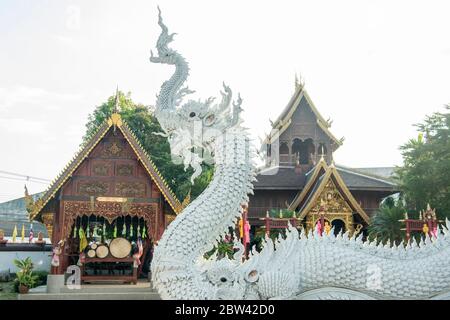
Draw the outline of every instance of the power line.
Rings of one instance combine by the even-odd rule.
[[[3,174],[20,177],[25,178],[27,179],[25,180],[30,180],[30,179],[34,180],[38,180],[47,182],[51,182],[51,180],[47,179],[30,176],[28,175],[15,173],[1,170],[0,169],[0,173]]]
[[[49,184],[50,182],[39,181],[27,179],[19,178],[12,177],[0,176],[0,179],[5,179],[19,181],[27,181],[35,183],[45,184]]]

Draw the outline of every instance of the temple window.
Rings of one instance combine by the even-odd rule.
[[[280,155],[285,155],[289,154],[289,148],[286,142],[284,142],[280,145],[279,150]]]
[[[331,224],[334,229],[334,234],[337,235],[342,231],[344,233],[346,231],[345,222],[343,220],[339,219],[334,219]]]
[[[297,138],[293,140],[292,147],[292,154],[295,155],[295,161],[298,162],[300,157],[301,149],[303,142],[299,139]]]
[[[296,154],[296,160],[297,158],[299,164],[308,164],[312,161],[311,156],[315,154],[315,147],[312,139],[309,138],[304,141],[301,141],[301,140],[297,138],[293,140],[292,148],[292,152],[295,156]]]

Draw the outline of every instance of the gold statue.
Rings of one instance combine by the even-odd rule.
[[[331,227],[328,221],[325,221],[324,231],[325,231],[327,235],[329,235],[331,228]]]
[[[422,230],[424,234],[428,234],[429,232],[429,228],[427,224],[423,224],[423,226]]]

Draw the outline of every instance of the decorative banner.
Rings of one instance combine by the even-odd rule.
[[[77,235],[77,220],[74,224],[73,238],[76,239]]]
[[[144,224],[142,232],[142,239],[145,239],[147,237],[147,233],[145,221]]]
[[[22,224],[21,237],[21,242],[24,242],[25,235],[25,231],[24,224]]]
[[[122,232],[122,236],[125,237],[126,237],[126,229],[125,216],[123,219]]]
[[[242,239],[244,236],[244,226],[243,219],[242,217],[239,221],[239,237]]]
[[[248,221],[245,221],[244,228],[243,227],[244,231],[244,244],[246,244],[250,243],[250,225]]]
[[[117,238],[117,221],[116,219],[113,233],[113,238]]]
[[[14,244],[16,242],[17,232],[17,225],[15,225],[13,231],[12,238]]]
[[[131,219],[130,228],[130,238],[134,237],[133,236],[133,226],[132,222],[133,222]]]
[[[80,253],[83,252],[86,247],[87,247],[88,243],[87,239],[84,232],[82,228],[80,228],[79,231],[79,236],[80,240],[79,249]]]
[[[29,240],[29,243],[32,243],[34,237],[33,226],[34,225],[30,224]]]
[[[320,220],[319,219],[316,225],[317,231],[317,233],[320,235],[322,235],[322,225]]]

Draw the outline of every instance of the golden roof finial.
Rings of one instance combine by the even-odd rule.
[[[113,113],[118,113],[119,107],[120,107],[119,104],[119,93],[118,86],[117,84],[116,90],[115,103]]]
[[[335,164],[334,159],[332,159],[330,167],[335,168]]]
[[[295,76],[295,90],[299,89],[298,88],[302,89],[304,86],[304,82],[302,77],[300,74],[300,78],[297,73],[296,71]]]
[[[114,129],[117,125],[117,127],[121,127],[122,125],[122,120],[120,115],[119,112],[120,104],[119,106],[120,97],[118,87],[117,85],[116,91],[115,102],[114,106],[113,113],[109,119],[108,120],[108,124],[110,125],[114,125]]]

